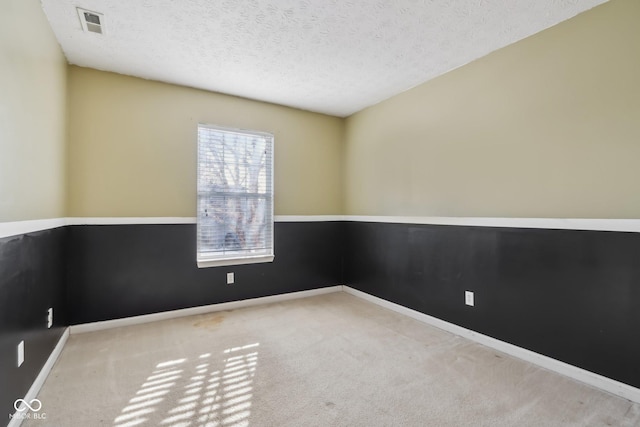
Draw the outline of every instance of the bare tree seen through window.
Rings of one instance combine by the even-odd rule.
[[[270,135],[231,131],[199,126],[198,131],[198,253],[213,256],[238,255],[245,254],[249,256],[270,253],[272,248],[272,139]]]

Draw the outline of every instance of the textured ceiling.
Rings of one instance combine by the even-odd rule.
[[[563,21],[607,0],[255,0],[42,0],[43,8],[69,62],[76,65],[240,96],[338,116],[347,116],[496,50]],[[107,32],[103,35],[83,32],[75,7],[104,13]]]

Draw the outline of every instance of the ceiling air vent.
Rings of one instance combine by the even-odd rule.
[[[100,34],[104,34],[104,18],[103,14],[86,10],[77,7],[78,14],[81,22],[82,27],[84,31],[96,33]]]

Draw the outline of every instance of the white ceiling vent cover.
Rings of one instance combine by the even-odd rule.
[[[100,13],[95,12],[79,8],[77,10],[83,30],[86,32],[91,32],[99,34],[105,34],[104,21],[104,15]]]

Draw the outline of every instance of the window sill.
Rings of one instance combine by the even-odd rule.
[[[213,259],[201,258],[197,260],[198,268],[203,268],[225,266],[237,265],[272,262],[274,259],[273,255],[262,256],[250,257],[231,258],[219,259]]]

